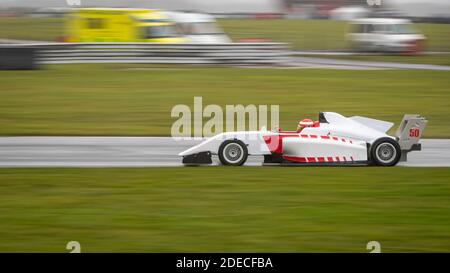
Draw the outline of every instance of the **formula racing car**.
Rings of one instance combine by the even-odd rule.
[[[216,135],[191,148],[180,153],[183,158],[183,163],[187,165],[212,164],[212,155],[218,155],[220,161],[223,165],[238,166],[245,163],[249,155],[257,155],[264,156],[264,165],[271,165],[275,164],[284,165],[367,165],[394,166],[400,161],[406,161],[408,152],[421,150],[420,138],[426,125],[427,120],[419,115],[405,115],[394,136],[390,136],[385,133],[392,127],[394,123],[359,116],[345,117],[337,113],[329,112],[324,112],[319,114],[318,122],[306,119],[300,121],[296,131],[283,131],[278,128],[272,131],[263,128],[259,131],[249,131],[227,132]]]

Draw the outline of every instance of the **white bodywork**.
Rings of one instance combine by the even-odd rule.
[[[351,30],[347,35],[348,40],[352,43],[354,47],[365,50],[386,51],[401,52],[410,50],[416,46],[421,47],[421,42],[426,39],[424,35],[417,33],[413,28],[411,21],[404,19],[380,18],[367,18],[363,19],[353,20]]]
[[[231,43],[230,39],[219,27],[214,17],[210,15],[206,14],[195,13],[173,12],[164,12],[166,16],[172,19],[179,27],[181,33],[183,33],[188,40],[189,43],[204,44],[210,44]]]
[[[251,155],[259,155],[270,154],[270,150],[265,143],[263,136],[273,135],[277,135],[277,133],[272,132],[264,130],[260,131],[254,131],[232,132],[228,132],[222,133],[208,139],[203,142],[180,153],[179,156],[184,156],[198,153],[203,152],[210,152],[213,154],[217,154],[220,146],[223,141],[230,139],[238,139],[242,141],[247,145],[248,153]]]
[[[337,113],[327,112],[324,115],[328,123],[321,123],[319,127],[315,127],[305,128],[302,132],[302,134],[310,134],[331,135],[341,137],[346,137],[357,140],[362,140],[368,143],[371,143],[375,140],[382,137],[391,137],[385,133],[393,126],[393,123],[369,118],[356,116],[348,118]]]
[[[278,145],[278,138],[281,137],[282,153],[283,157],[306,157],[325,158],[325,162],[334,161],[339,158],[350,161],[367,161],[367,143],[371,143],[377,139],[384,137],[390,137],[385,132],[392,127],[393,123],[362,117],[353,117],[347,118],[339,114],[331,112],[325,112],[323,115],[328,123],[320,123],[320,127],[308,127],[303,129],[300,133],[294,132],[276,132],[264,130],[256,131],[228,132],[216,135],[193,147],[180,153],[179,156],[185,156],[205,152],[218,153],[220,145],[226,140],[235,139],[240,140],[246,144],[249,155],[270,155],[272,150]]]
[[[367,161],[367,149],[366,142],[362,141],[356,141],[349,142],[348,138],[344,143],[342,139],[334,140],[332,138],[324,140],[319,137],[317,138],[297,138],[284,138],[282,146],[283,148],[283,155],[286,159],[293,158],[323,158],[324,162],[335,162],[337,157],[341,161]]]

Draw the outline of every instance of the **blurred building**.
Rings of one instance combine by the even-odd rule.
[[[333,18],[332,14],[334,10],[346,8],[348,12],[350,8],[363,15],[363,9],[369,10],[371,17],[407,17],[420,20],[420,19],[429,18],[428,21],[437,21],[441,19],[447,22],[450,20],[450,1],[446,0],[379,0],[380,5],[375,5],[373,0],[283,0],[284,4],[285,10],[289,17],[298,18]]]
[[[127,7],[150,8],[181,11],[196,11],[212,13],[277,13],[282,11],[283,5],[282,1],[278,0],[223,0],[219,1],[201,0],[81,0],[81,7]],[[43,8],[54,7],[68,7],[66,0],[0,0],[0,8],[13,7]]]
[[[388,16],[403,15],[407,17],[450,17],[450,0],[381,0],[382,4],[379,6],[369,6],[366,0],[219,0],[119,0],[81,0],[81,7],[128,7],[151,8],[179,11],[191,11],[230,15],[261,14],[287,14],[291,17],[302,18],[329,18],[331,11],[337,8],[350,6],[354,7],[359,6]],[[60,0],[0,0],[0,9],[4,10],[14,8],[26,9],[59,8],[68,8],[67,3],[72,1]]]
[[[347,18],[352,19],[351,13],[355,13],[356,18],[362,17],[360,16],[369,12],[375,12],[383,10],[392,10],[393,8],[389,1],[390,0],[381,0],[383,5],[369,5],[367,0],[284,0],[286,11],[291,17],[312,18],[333,18],[334,11],[339,10],[341,14],[337,17]]]

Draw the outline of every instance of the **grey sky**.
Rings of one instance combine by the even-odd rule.
[[[120,6],[124,7],[126,6],[139,7],[156,8],[192,10],[198,9],[213,12],[228,11],[226,12],[241,11],[248,12],[252,11],[263,12],[270,12],[278,9],[280,1],[276,0],[81,0],[82,5],[95,6],[112,6],[116,7]],[[65,0],[0,0],[0,6],[41,7],[63,7],[67,5]]]
[[[111,7],[125,6],[155,8],[177,10],[195,10],[214,13],[227,12],[227,13],[238,12],[276,12],[280,11],[281,4],[281,0],[81,0],[83,5],[96,6],[113,6]],[[392,3],[398,10],[408,13],[408,15],[416,16],[443,15],[450,16],[450,0],[381,0]],[[15,6],[24,7],[67,7],[66,0],[0,0],[0,7],[11,7]]]

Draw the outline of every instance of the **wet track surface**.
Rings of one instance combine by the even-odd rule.
[[[202,140],[190,140],[176,141],[169,137],[0,137],[0,167],[149,167],[182,166],[181,159],[177,154]],[[398,164],[404,166],[431,167],[450,167],[450,139],[427,139],[421,140],[422,146],[422,151],[408,153],[408,162]],[[260,166],[262,162],[262,157],[250,157],[246,165],[255,166]],[[217,158],[212,159],[217,163]]]
[[[336,59],[309,57],[292,57],[290,63],[293,66],[297,66],[307,68],[319,68],[342,69],[360,70],[371,69],[414,69],[427,70],[446,71],[450,71],[450,66],[439,65],[423,64],[415,64],[392,62],[368,61],[354,60]]]

